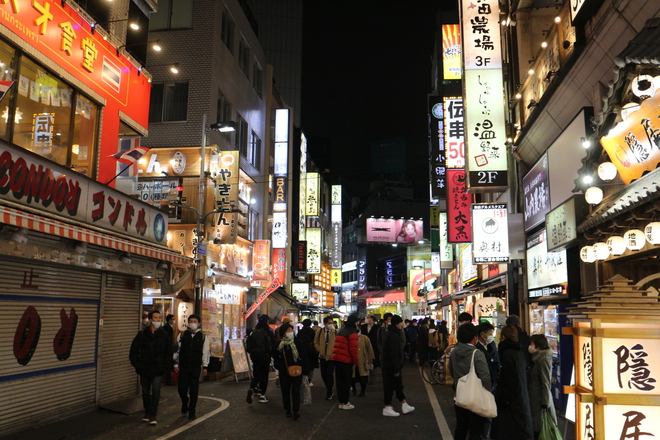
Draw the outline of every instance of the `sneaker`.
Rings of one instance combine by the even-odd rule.
[[[259,399],[259,403],[267,403],[268,401],[268,400],[265,395],[260,395]]]
[[[383,416],[393,417],[397,417],[400,416],[400,413],[396,412],[391,405],[389,405],[384,407],[382,412]]]
[[[196,418],[196,413],[193,411],[191,411],[188,418],[191,420],[197,419]]]
[[[184,402],[182,402],[181,411],[182,414],[186,414],[188,411],[188,402],[186,401]]]
[[[331,400],[333,399],[333,395],[334,394],[330,393],[326,395],[326,400]]]
[[[156,417],[154,416],[150,416],[149,419],[149,424],[151,425],[155,425],[157,424]]]
[[[300,414],[298,413],[294,413],[293,415],[293,419],[294,421],[299,419],[300,418]]]
[[[246,400],[248,404],[251,404],[252,402],[253,389],[251,388],[250,388],[247,393],[247,397]]]
[[[339,409],[342,410],[349,410],[354,409],[354,404],[353,406],[350,402],[346,404],[339,404]]]
[[[143,422],[149,422],[150,420],[150,418],[148,414],[146,412],[141,420]]]
[[[406,402],[405,401],[402,405],[402,412],[403,414],[407,414],[415,410],[415,407],[414,407],[410,405]]]
[[[314,385],[310,380],[309,385],[311,387],[315,386]]]

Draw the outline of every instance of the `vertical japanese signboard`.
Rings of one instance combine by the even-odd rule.
[[[443,67],[443,76],[444,80],[460,80],[462,76],[461,41],[460,24],[442,24],[442,45]]]
[[[523,191],[525,206],[524,216],[525,232],[544,222],[546,214],[550,211],[550,198],[548,157],[545,153],[523,178]]]
[[[472,204],[472,211],[473,243],[473,259],[476,264],[499,263],[507,263],[509,260],[509,246],[508,233],[507,210],[506,204]]]
[[[286,253],[286,249],[272,249],[272,280],[279,280],[281,285],[285,285],[285,280],[286,276],[285,272],[287,265]]]
[[[470,211],[473,196],[467,193],[466,182],[466,172],[462,169],[457,169],[453,170],[448,170],[448,198],[447,202],[448,228],[448,243],[468,243],[472,242],[472,233]]]
[[[461,9],[465,76],[464,84],[466,135],[466,164],[468,175],[468,189],[476,191],[493,191],[505,189],[508,183],[508,166],[506,150],[506,142],[504,96],[502,72],[502,59],[500,39],[499,6],[497,0],[463,0]]]
[[[464,115],[463,98],[445,97],[443,100],[445,112],[445,135],[446,163],[448,168],[465,168],[465,142],[464,119]]]
[[[215,198],[216,206],[229,207],[237,204],[239,188],[239,172],[238,151],[224,151],[219,160],[219,170],[216,179]],[[216,237],[221,239],[222,244],[235,244],[237,240],[237,226],[236,213],[228,213],[224,212],[216,215]]]
[[[286,212],[273,212],[273,221],[272,240],[272,244],[273,248],[278,249],[287,248],[287,217]]]
[[[445,144],[444,135],[444,112],[441,97],[429,96],[428,101],[429,106],[430,136],[431,146],[430,144],[431,172],[431,196],[435,199],[445,198],[447,185]]]
[[[270,253],[271,255],[270,240],[258,240],[254,242],[253,253],[252,276],[252,281],[269,281]]]
[[[304,202],[305,208],[305,216],[319,216],[319,173],[306,173],[306,189]]]
[[[361,291],[366,291],[367,289],[367,272],[366,261],[364,260],[358,260],[358,290]]]
[[[440,229],[439,227],[440,245],[439,247],[440,251],[440,262],[441,268],[448,269],[453,269],[453,262],[454,258],[453,247],[448,240],[448,230],[447,213],[443,211],[440,215]]]
[[[341,200],[341,193],[342,189],[341,185],[332,185],[331,192],[331,237],[332,241],[331,254],[331,269],[341,269],[342,265],[342,223]]]
[[[307,274],[321,274],[321,255],[322,233],[321,228],[307,228],[306,234],[307,242]]]

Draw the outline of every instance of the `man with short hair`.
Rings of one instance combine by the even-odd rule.
[[[530,337],[520,326],[520,319],[517,315],[513,314],[507,317],[506,321],[506,325],[511,325],[515,327],[518,331],[518,340],[526,362],[527,368],[527,372],[529,372],[533,364],[530,352],[529,354]]]
[[[473,319],[473,317],[470,313],[464,312],[463,312],[457,317],[458,323],[459,328],[460,326],[461,325],[467,323],[472,323]]]
[[[251,404],[253,394],[259,395],[259,403],[267,403],[266,394],[269,376],[272,353],[275,348],[275,336],[269,326],[269,316],[264,314],[259,317],[255,328],[248,337],[246,341],[247,351],[250,355],[253,365],[253,375],[247,395],[247,403]]]
[[[172,344],[168,335],[161,327],[161,315],[159,311],[153,309],[148,315],[149,325],[139,332],[132,341],[129,356],[130,361],[139,376],[142,390],[143,405],[145,412],[142,421],[147,422],[151,425],[157,425],[156,418],[160,396],[160,388],[162,376],[172,367]]]
[[[494,340],[494,333],[495,329],[493,325],[487,321],[481,321],[477,327],[478,335],[478,340],[475,347],[484,354],[487,361],[491,380],[491,393],[494,393],[496,388],[500,369],[500,361],[497,346]],[[483,432],[482,438],[489,439],[492,425],[492,419],[486,419]]]
[[[383,322],[382,326],[378,329],[377,342],[378,349],[382,356],[382,348],[383,344],[386,334],[387,329],[389,326],[393,316],[393,313],[388,312],[383,315]],[[405,345],[405,340],[403,342]]]
[[[409,324],[406,328],[406,333],[408,348],[409,359],[410,363],[416,363],[415,358],[417,353],[418,333],[418,324],[417,319],[412,319]]]
[[[418,335],[418,351],[419,365],[422,366],[428,361],[429,355],[429,336],[428,319],[424,318],[419,321],[417,329]]]
[[[188,413],[190,419],[196,419],[196,404],[198,399],[199,385],[199,378],[203,368],[203,375],[206,376],[209,362],[210,362],[210,346],[208,338],[206,338],[201,329],[201,319],[199,315],[191,314],[188,318],[188,325],[186,331],[180,333],[178,337],[177,344],[178,349],[174,356],[174,370],[179,373],[178,391],[182,402],[181,412],[184,414]],[[189,391],[190,397],[187,396]]]
[[[373,349],[375,358],[373,362],[374,369],[380,366],[380,352],[378,348],[378,333],[379,327],[377,324],[376,319],[372,314],[368,314],[366,318],[365,324],[361,326],[361,333],[369,338]]]
[[[320,369],[322,378],[326,387],[326,400],[332,400],[333,396],[334,378],[334,364],[332,358],[337,330],[335,328],[334,321],[331,316],[326,316],[323,320],[324,327],[316,333],[314,340],[314,345],[319,357]]]

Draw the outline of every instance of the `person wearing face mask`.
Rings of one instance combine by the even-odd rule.
[[[177,350],[174,356],[174,369],[179,375],[178,390],[182,403],[181,412],[184,414],[188,413],[190,419],[196,419],[196,404],[198,399],[199,383],[200,374],[203,368],[203,375],[207,376],[207,370],[210,359],[210,345],[208,340],[203,333],[200,325],[201,319],[199,315],[191,314],[188,318],[188,326],[186,331],[180,333],[177,340]],[[188,398],[188,391],[190,395]]]
[[[285,323],[278,329],[278,333],[281,340],[275,351],[274,359],[274,363],[279,372],[281,393],[282,393],[283,404],[287,417],[293,417],[293,420],[297,420],[300,416],[300,393],[303,375],[304,376],[309,374],[309,365],[304,346],[294,334],[293,326],[289,323]],[[302,367],[302,374],[297,376],[290,376],[288,368],[295,365]]]
[[[315,336],[314,343],[315,348],[318,353],[321,375],[326,388],[326,400],[332,400],[333,396],[334,378],[334,364],[332,357],[337,332],[335,328],[333,319],[329,316],[326,316],[323,321],[324,327],[317,332]]]
[[[475,347],[479,350],[484,353],[488,365],[491,381],[491,393],[495,393],[500,371],[500,361],[497,346],[494,341],[494,329],[493,325],[486,321],[481,321],[477,327],[478,335],[478,339]],[[483,430],[482,439],[489,439],[492,425],[492,419],[486,419]]]
[[[147,422],[151,425],[157,425],[156,418],[160,396],[160,388],[162,376],[172,367],[172,342],[168,335],[161,327],[161,313],[155,310],[148,313],[150,325],[139,332],[131,343],[129,357],[131,364],[135,369],[140,378],[143,402],[145,413],[142,421]]]
[[[530,372],[529,386],[528,387],[535,440],[538,437],[541,430],[541,423],[542,415],[545,411],[549,412],[555,424],[557,423],[556,412],[554,407],[551,389],[552,351],[549,346],[545,335],[541,334],[535,334],[530,337],[530,343],[528,351],[531,355],[533,366]]]

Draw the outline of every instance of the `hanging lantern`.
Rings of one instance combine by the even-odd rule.
[[[607,259],[610,255],[610,252],[608,247],[606,243],[600,242],[595,244],[592,247],[595,254],[596,259],[599,260],[603,260]]]
[[[601,189],[597,187],[591,187],[586,190],[585,195],[585,199],[588,203],[592,205],[596,205],[600,203],[602,201],[603,197],[603,193]]]
[[[624,234],[624,238],[625,244],[627,248],[633,251],[637,251],[641,249],[645,246],[646,242],[643,231],[636,229],[631,229]]]
[[[620,236],[612,236],[608,238],[607,242],[608,249],[611,255],[616,255],[614,256],[622,255],[626,251],[626,247],[624,238]]]
[[[581,249],[580,253],[580,257],[583,262],[588,263],[592,263],[596,261],[596,256],[592,246],[586,246]]]
[[[640,103],[630,102],[626,104],[621,108],[621,114],[622,120],[626,120],[629,115],[640,109]],[[660,84],[660,81],[657,82]]]
[[[600,179],[604,181],[610,181],[615,178],[617,174],[617,170],[615,165],[611,162],[604,162],[599,165],[597,172]]]
[[[644,228],[645,236],[646,240],[650,243],[656,246],[660,246],[660,222],[651,222]]]

